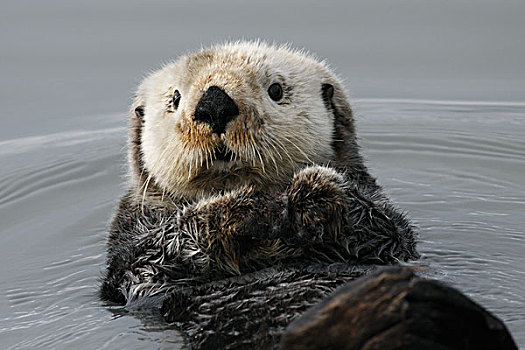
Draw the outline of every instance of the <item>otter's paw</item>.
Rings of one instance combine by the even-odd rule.
[[[288,212],[291,231],[290,241],[313,242],[334,241],[341,230],[342,222],[347,206],[347,184],[343,175],[331,168],[319,166],[312,166],[304,169],[296,174],[286,192],[288,200]]]
[[[193,225],[194,229],[199,232],[200,238],[206,241],[222,241],[239,238],[260,240],[277,239],[271,232],[279,220],[280,213],[282,206],[273,198],[268,195],[262,195],[249,186],[225,194],[201,201],[185,209],[178,219],[179,225]]]

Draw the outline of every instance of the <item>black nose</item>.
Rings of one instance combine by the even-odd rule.
[[[195,120],[207,123],[211,126],[213,132],[219,134],[225,133],[225,129],[228,122],[229,122],[239,115],[239,111],[237,106],[235,103],[223,90],[216,86],[211,86],[204,94],[198,103],[195,110],[194,117]]]

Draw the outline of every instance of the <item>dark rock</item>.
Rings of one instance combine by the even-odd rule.
[[[345,285],[332,295],[291,323],[283,335],[281,341],[281,348],[298,350],[315,349],[358,349],[365,350],[380,349],[384,350],[395,349],[518,349],[504,323],[485,309],[455,289],[436,281],[423,279],[417,276],[409,269],[393,268],[378,272]]]

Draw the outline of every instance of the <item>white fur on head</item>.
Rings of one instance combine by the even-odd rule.
[[[181,58],[148,76],[139,87],[134,107],[142,106],[144,110],[139,132],[134,135],[141,140],[132,140],[140,149],[131,150],[140,153],[140,161],[132,162],[133,167],[140,166],[144,169],[134,169],[134,174],[147,173],[147,179],[141,185],[146,187],[151,180],[164,192],[176,198],[193,199],[211,195],[221,190],[228,190],[247,184],[266,189],[286,183],[298,169],[308,164],[326,164],[334,159],[334,114],[323,100],[322,84],[329,84],[340,90],[340,83],[333,73],[321,62],[302,52],[257,42],[237,42],[215,46]],[[225,133],[220,136],[211,132],[210,125],[194,120],[195,107],[204,93],[211,86],[218,86],[233,99],[239,109],[240,115],[227,124]],[[214,160],[214,150],[223,144],[232,151],[234,159],[229,162]],[[274,83],[281,83],[285,96],[279,101],[273,101],[268,94],[268,87]],[[177,108],[172,105],[173,95],[177,89],[182,97]]]

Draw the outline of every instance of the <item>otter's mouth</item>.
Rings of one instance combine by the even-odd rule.
[[[227,147],[223,145],[215,148],[213,158],[213,160],[218,160],[226,162],[231,162],[234,158],[233,152]]]

